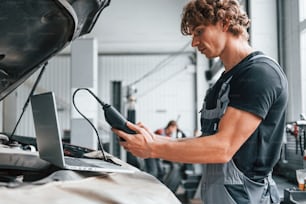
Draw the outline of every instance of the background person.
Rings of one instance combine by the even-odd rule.
[[[158,129],[154,132],[156,134],[169,137],[172,138],[176,137],[176,134],[178,129],[177,122],[175,120],[171,120],[167,123],[166,127]]]

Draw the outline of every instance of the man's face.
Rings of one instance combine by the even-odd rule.
[[[212,58],[217,57],[221,55],[224,48],[226,38],[225,37],[226,32],[223,31],[223,27],[220,22],[215,25],[200,25],[194,28],[192,32],[192,46],[198,48],[198,50],[208,58]]]
[[[177,130],[177,127],[175,126],[169,126],[166,130],[166,134],[169,136],[173,136],[173,134],[175,134]]]

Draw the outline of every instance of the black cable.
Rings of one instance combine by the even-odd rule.
[[[45,62],[41,69],[41,70],[31,90],[23,107],[21,115],[20,115],[18,120],[10,136],[11,139],[15,133],[16,130],[26,109],[29,103],[30,99],[34,92],[39,82],[46,67],[48,63],[49,62]]]
[[[104,152],[104,149],[102,143],[101,143],[99,134],[97,130],[93,124],[91,122],[85,115],[81,113],[75,104],[75,96],[77,92],[81,90],[85,90],[89,92],[102,106],[105,105],[90,89],[86,88],[79,88],[75,90],[72,97],[72,102],[74,107],[81,116],[91,125],[95,132],[98,139],[98,144],[101,151],[103,157],[105,161],[110,161],[112,160],[108,160]]]
[[[164,68],[170,61],[175,59],[178,56],[189,46],[190,42],[189,42],[185,44],[179,51],[172,54],[168,57],[162,60],[151,70],[138,79],[128,85],[129,86],[135,85],[136,84],[148,77]]]
[[[179,74],[185,70],[186,70],[186,67],[182,68],[184,69],[179,70],[173,74],[166,78],[161,81],[163,82],[161,82],[157,85],[149,89],[146,90],[148,91],[144,91],[142,95],[141,92],[139,95],[138,93],[138,98],[140,98],[148,94],[155,89],[159,87],[168,81],[172,79],[177,75]]]

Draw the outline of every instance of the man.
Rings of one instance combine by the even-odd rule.
[[[201,130],[202,134],[200,137],[175,140],[169,140],[154,134],[141,123],[135,125],[128,122],[127,126],[138,134],[131,135],[114,129],[115,133],[127,141],[120,143],[124,148],[136,156],[144,158],[160,158],[174,162],[191,163],[203,163],[202,190],[202,199],[205,204],[262,203],[280,203],[278,191],[272,178],[271,173],[280,156],[282,137],[285,125],[286,110],[288,97],[288,90],[286,77],[282,70],[276,62],[265,56],[262,52],[254,51],[249,44],[247,31],[250,21],[237,0],[191,0],[185,7],[183,11],[181,28],[183,35],[192,35],[192,45],[208,58],[220,57],[225,67],[225,71],[217,82],[207,92],[201,113]]]
[[[171,138],[176,137],[176,134],[178,129],[176,121],[172,120],[170,120],[167,124],[165,128],[161,128],[156,130],[156,131],[153,132],[156,134],[166,136]]]

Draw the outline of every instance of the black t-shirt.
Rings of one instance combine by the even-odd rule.
[[[233,157],[235,164],[244,174],[250,178],[255,178],[267,175],[273,168],[279,159],[285,124],[287,103],[288,99],[288,87],[285,75],[279,65],[269,58],[263,57],[263,53],[259,52],[253,52],[228,72],[223,73],[205,99],[206,103],[206,108],[214,108],[216,102],[216,98],[223,82],[227,81],[230,77],[229,84],[230,87],[228,97],[229,101],[228,106],[252,113],[262,118],[262,121],[259,126]]]

